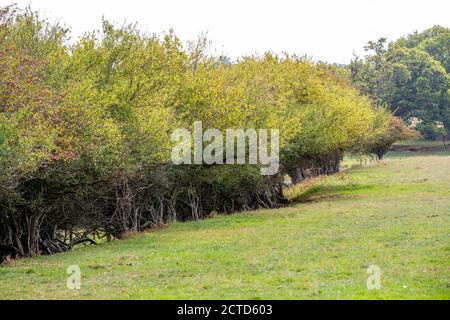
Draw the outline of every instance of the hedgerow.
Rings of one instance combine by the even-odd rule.
[[[172,31],[162,36],[142,34],[134,24],[119,28],[104,20],[102,32],[88,33],[75,44],[67,45],[68,31],[63,27],[51,24],[34,12],[16,12],[11,7],[0,10],[0,260],[7,256],[26,256],[66,251],[79,243],[94,242],[98,238],[119,238],[127,232],[137,232],[176,220],[196,220],[215,214],[228,214],[242,210],[277,207],[285,203],[282,190],[286,174],[296,183],[313,176],[337,172],[345,151],[369,152],[389,134],[391,114],[361,94],[331,69],[296,56],[280,56],[271,55],[244,57],[234,64],[198,51],[186,50]],[[263,128],[280,130],[280,172],[273,176],[261,176],[258,165],[208,165],[176,166],[171,163],[171,134],[175,128],[190,128],[194,121],[202,121],[204,128]],[[202,49],[202,44],[193,48]]]

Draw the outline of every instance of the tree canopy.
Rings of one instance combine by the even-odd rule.
[[[426,138],[444,138],[450,130],[450,78],[449,73],[450,29],[439,26],[435,26],[420,33],[416,32],[391,43],[387,47],[385,37],[375,41],[370,41],[365,48],[369,54],[362,60],[356,59],[350,64],[352,82],[364,92],[383,104],[387,104],[394,114],[409,122],[416,118],[421,121],[417,128]]]

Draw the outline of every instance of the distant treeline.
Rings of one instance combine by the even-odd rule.
[[[362,59],[356,56],[349,67],[351,81],[364,93],[376,99],[379,103],[386,104],[395,115],[401,117],[413,127],[420,131],[425,138],[432,139],[444,139],[450,131],[450,28],[435,26],[420,33],[416,32],[393,42],[386,46],[386,38],[381,38],[377,41],[370,41],[364,49],[369,53]]]
[[[285,176],[289,175],[295,183],[312,176],[337,172],[344,152],[350,151],[361,154],[376,154],[380,159],[394,141],[413,134],[400,120],[352,87],[350,81],[328,66],[316,64],[295,56],[242,57],[237,63],[206,54],[208,42],[203,36],[185,48],[172,31],[160,36],[143,34],[133,25],[117,27],[104,20],[102,32],[88,33],[75,44],[68,45],[68,29],[49,23],[30,10],[18,11],[14,6],[0,10],[0,258],[61,252],[81,243],[95,241],[98,237],[119,238],[126,232],[137,232],[176,220],[195,220],[214,214],[227,214],[240,210],[277,207],[285,202],[282,191]],[[261,176],[259,165],[213,165],[175,166],[169,161],[172,148],[171,134],[175,128],[191,128],[194,121],[203,121],[203,128],[263,128],[280,130],[280,173],[273,176]]]

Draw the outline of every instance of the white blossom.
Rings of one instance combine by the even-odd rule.
[[[413,129],[414,129],[419,125],[423,123],[423,120],[420,119],[416,117],[411,117],[408,119],[409,127]]]
[[[435,121],[435,127],[438,129],[443,129],[444,127],[444,125],[442,121]]]

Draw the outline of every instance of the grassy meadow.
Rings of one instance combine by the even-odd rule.
[[[130,236],[125,240],[78,248],[68,253],[10,261],[0,266],[0,299],[302,299],[450,299],[450,148],[444,149],[436,144],[416,143],[421,150],[410,151],[396,148],[381,162],[364,161],[361,167],[358,159],[349,157],[344,161],[342,172],[333,176],[319,178],[286,191],[292,202],[288,207],[274,210],[266,210],[214,217],[203,221],[172,224],[162,229]],[[80,265],[82,284],[81,290],[70,290],[66,288],[67,268],[71,265]],[[371,265],[379,266],[381,273],[381,290],[368,290],[366,283],[368,277],[367,268]]]

